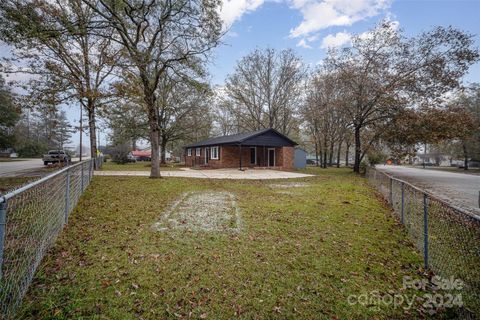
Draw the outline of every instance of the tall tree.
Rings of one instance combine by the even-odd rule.
[[[474,84],[464,92],[460,94],[451,102],[449,106],[453,113],[456,115],[454,124],[457,124],[452,136],[460,142],[460,143],[464,160],[464,169],[468,170],[468,160],[471,158],[480,161],[480,85]]]
[[[72,142],[71,139],[72,135],[74,131],[72,126],[67,119],[66,112],[62,110],[61,111],[57,113],[57,117],[56,134],[56,139],[58,143],[58,148],[62,150],[65,149],[65,145]]]
[[[112,130],[112,134],[116,137],[112,141],[127,145],[127,140],[131,146],[131,150],[136,150],[138,140],[147,140],[149,135],[148,124],[148,119],[142,93],[142,88],[136,77],[132,77],[128,72],[124,72],[119,75],[119,79],[112,84],[112,91],[114,98],[109,101],[107,107],[102,109],[100,114],[106,121],[107,126]]]
[[[346,121],[343,113],[344,107],[343,93],[339,84],[337,75],[334,73],[328,73],[324,69],[320,68],[311,76],[306,87],[306,98],[305,103],[301,109],[302,118],[307,125],[313,137],[317,152],[320,157],[321,166],[325,168],[329,165],[332,165],[334,153],[334,147],[337,143],[337,161],[339,164],[339,154],[342,142],[346,135],[345,131],[348,130]]]
[[[266,128],[273,128],[289,136],[298,126],[298,121],[295,116],[301,100],[305,72],[301,60],[289,49],[278,52],[274,49],[256,49],[238,62],[234,73],[229,76],[226,81],[225,92],[227,96],[231,101],[232,113],[237,120],[239,131],[248,131]]]
[[[11,90],[7,87],[4,80],[2,76],[0,75],[0,139],[0,148],[4,148],[13,147],[15,142],[14,128],[16,123],[20,118],[21,113],[19,108],[14,103]]]
[[[445,93],[459,86],[460,79],[467,71],[469,66],[479,58],[478,51],[472,47],[473,43],[472,36],[456,29],[439,27],[408,40],[395,24],[385,21],[369,32],[365,34],[355,36],[352,41],[352,46],[341,50],[330,52],[325,62],[326,68],[340,75],[345,97],[350,103],[346,111],[354,131],[355,156],[354,171],[359,173],[361,161],[369,147],[362,144],[362,132],[379,122],[389,120],[401,109],[408,105],[432,105]]]
[[[96,158],[96,112],[107,92],[108,81],[111,77],[118,52],[112,45],[112,39],[101,36],[112,32],[104,27],[94,33],[90,32],[91,23],[99,19],[95,11],[80,0],[6,0],[0,4],[0,13],[2,17],[0,25],[0,33],[1,39],[15,47],[14,58],[9,62],[27,64],[20,71],[38,75],[32,80],[30,88],[42,94],[50,93],[55,90],[60,97],[59,102],[80,102],[80,107],[87,109],[91,156]]]
[[[176,142],[180,140],[186,140],[189,136],[195,140],[199,137],[203,138],[201,133],[206,126],[210,132],[212,121],[209,117],[209,101],[211,101],[211,91],[208,85],[185,75],[179,77],[175,74],[164,73],[161,83],[161,89],[159,93],[159,99],[157,99],[159,119],[161,152],[161,163],[165,164],[165,159],[167,144]],[[194,137],[191,135],[199,135]]]
[[[147,111],[150,132],[149,134],[152,153],[151,178],[160,177],[159,156],[159,135],[160,131],[157,105],[158,91],[162,75],[168,69],[174,69],[179,65],[190,64],[194,58],[204,57],[211,49],[218,45],[221,34],[221,21],[218,15],[219,0],[163,1],[150,0],[146,1],[122,0],[118,1],[112,0],[81,0],[100,16],[93,28],[100,30],[106,26],[115,30],[107,38],[120,44],[123,48],[124,58],[123,64],[138,80],[142,88],[143,98]]]

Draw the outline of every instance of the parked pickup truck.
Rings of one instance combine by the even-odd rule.
[[[51,150],[47,152],[49,153],[43,155],[42,159],[44,163],[44,165],[48,165],[50,163],[69,162],[70,162],[71,159],[69,155],[62,150]]]

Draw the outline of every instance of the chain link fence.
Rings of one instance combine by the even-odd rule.
[[[52,245],[64,226],[68,221],[68,217],[92,179],[94,167],[101,168],[103,161],[102,156],[69,166],[43,178],[4,195],[0,197],[0,317],[5,319],[13,317],[15,312],[28,288],[36,270],[46,252]]]
[[[404,226],[411,239],[423,256],[425,269],[429,269],[443,278],[460,279],[464,284],[462,292],[463,301],[466,308],[466,312],[470,311],[480,315],[480,217],[463,209],[459,208],[420,189],[402,180],[395,178],[369,167],[366,174],[368,181],[375,186],[393,208],[395,214]]]

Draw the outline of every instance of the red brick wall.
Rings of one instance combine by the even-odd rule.
[[[205,168],[239,168],[239,146],[219,146],[220,160],[214,160],[210,159],[210,153],[209,156],[209,160],[207,165],[204,164],[205,160],[205,148],[201,147],[201,153],[200,157],[195,156],[195,148],[192,148],[192,156],[187,156],[187,150],[185,150],[185,166]],[[250,147],[244,146],[242,149],[242,167],[248,168],[261,167],[268,167],[268,147],[257,147],[257,163],[254,165],[250,163]],[[289,169],[293,169],[294,147],[275,147],[275,168]]]
[[[294,147],[283,147],[282,149],[283,157],[282,168],[285,169],[293,169],[294,167]]]
[[[190,167],[197,166],[200,164],[203,164],[204,158],[204,148],[201,148],[201,152],[200,156],[195,156],[196,148],[191,148],[191,156],[188,156],[187,149],[185,151],[185,165]]]

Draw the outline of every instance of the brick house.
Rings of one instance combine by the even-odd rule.
[[[298,144],[286,136],[273,129],[269,128],[253,132],[224,136],[216,137],[190,144],[185,146],[185,162],[186,166],[201,168],[253,168],[294,169],[294,146]]]

